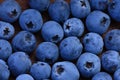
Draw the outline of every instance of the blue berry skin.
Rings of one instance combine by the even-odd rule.
[[[51,73],[51,69],[50,65],[44,62],[36,62],[38,63],[34,63],[31,68],[30,71],[31,76],[32,75],[35,80],[43,80],[49,78]]]
[[[90,5],[93,10],[99,10],[103,11],[107,9],[109,2],[109,0],[89,0]]]
[[[59,50],[56,44],[55,44],[51,42],[43,42],[39,44],[36,50],[36,56],[38,60],[49,63],[50,64],[54,63],[56,60],[57,62],[57,60],[59,56]]]
[[[12,53],[12,47],[10,43],[6,40],[0,39],[0,59],[5,60],[9,59],[8,58]]]
[[[101,11],[96,11],[98,10],[92,12],[87,16],[86,21],[86,26],[88,30],[88,31],[93,32],[95,32],[101,34],[105,33],[108,29],[110,25],[110,23],[111,21],[109,16],[105,13]]]
[[[38,32],[41,28],[43,23],[43,19],[42,18],[41,13],[34,9],[28,9],[24,11],[23,11],[21,15],[20,14],[19,23],[20,25],[23,30],[26,30],[32,32]]]
[[[93,80],[112,80],[112,77],[110,76],[111,75],[105,72],[100,72],[96,74],[92,79]],[[114,80],[116,80],[115,78]]]
[[[120,69],[117,69],[114,73],[113,77],[114,79],[115,80],[120,80],[120,75],[119,77],[120,73]]]
[[[88,1],[89,0],[71,0],[70,3],[71,12],[74,17],[79,18],[84,18],[88,16],[88,15],[91,11],[90,5]]]
[[[14,0],[4,0],[0,5],[0,13],[1,11],[0,15],[0,19],[7,22],[11,23],[15,22],[18,18],[21,12],[21,8],[19,4]]]
[[[49,21],[45,23],[44,23],[42,27],[41,33],[44,40],[48,42],[52,42],[56,43],[60,42],[63,38],[64,36],[64,32],[61,25],[58,23],[54,21]]]
[[[0,59],[0,80],[9,80],[10,74],[10,72],[6,63],[6,62]]]
[[[15,77],[21,74],[23,74],[28,72],[31,66],[31,61],[27,54],[23,52],[16,52],[12,54],[8,59],[8,65],[11,72],[14,77],[15,75]]]
[[[29,0],[29,4],[32,9],[35,9],[40,11],[41,12],[46,11],[48,8],[50,4],[50,0]]]
[[[120,0],[110,0],[108,8],[108,12],[109,14],[112,18],[113,19],[118,22],[120,22],[120,14],[119,16],[120,8]]]
[[[29,54],[30,53],[35,49],[36,45],[36,40],[35,36],[31,33],[27,31],[21,31],[13,38],[12,43],[13,49],[16,51],[21,51],[25,52]]]
[[[101,68],[101,63],[99,57],[92,53],[86,52],[82,54],[79,58],[77,62],[77,65],[78,69],[83,77],[88,78],[92,77],[99,72],[100,72]]]
[[[19,75],[16,79],[17,80],[34,80],[32,76],[28,74],[23,74]]]
[[[8,40],[12,38],[15,32],[15,30],[13,26],[14,25],[10,25],[12,24],[6,22],[0,21],[0,39],[4,39]]]
[[[104,40],[105,45],[106,49],[111,50],[115,50],[119,52],[120,52],[120,29],[114,29],[112,30],[111,30],[105,35]]]
[[[101,53],[103,50],[104,43],[102,37],[100,35],[96,33],[90,32],[91,33],[87,33],[83,38],[83,41],[84,49],[86,52],[90,52],[97,55]]]
[[[82,36],[82,35],[84,31],[84,25],[82,21],[80,19],[76,18],[71,18],[69,19],[64,22],[63,29],[65,33],[65,36],[74,36],[78,37]]]
[[[63,39],[61,43],[60,44],[60,48],[59,46],[60,52],[61,57],[65,60],[73,60],[77,59],[80,55],[82,51],[83,47],[80,41],[77,37],[68,37],[64,39]]]
[[[76,66],[71,62],[67,61],[62,61],[64,62],[58,62],[53,65],[52,70],[51,76],[52,80],[79,80],[80,76],[79,72]]]
[[[66,1],[62,0],[56,0],[52,3],[51,3],[48,9],[49,15],[50,16],[52,20],[63,23],[65,21],[69,18],[70,13],[70,9],[69,5]]]
[[[110,73],[112,73],[116,71],[120,66],[120,56],[118,52],[111,50],[109,50],[105,52],[102,54],[101,62],[102,60],[102,65],[103,69]]]

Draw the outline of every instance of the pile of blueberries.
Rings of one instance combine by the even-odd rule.
[[[10,80],[10,76],[14,76],[16,80],[86,80],[120,80],[120,27],[115,29],[110,29],[110,25],[111,21],[120,22],[120,0],[70,0],[69,3],[64,0],[55,0],[51,2],[51,0],[29,0],[28,2],[30,8],[23,11],[20,5],[17,1],[13,0],[4,0],[0,4],[0,80]],[[18,21],[18,25],[20,25],[21,30],[15,35],[15,31],[16,28],[12,25]],[[47,12],[50,18],[48,21],[44,21],[41,13]],[[35,57],[36,59],[33,63],[29,56],[34,53],[35,51]],[[43,41],[38,44],[39,40],[36,37],[36,35],[42,36]],[[35,34],[39,32],[41,34]]]

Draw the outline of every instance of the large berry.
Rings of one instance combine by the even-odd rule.
[[[28,74],[23,74],[19,75],[16,79],[17,80],[34,80],[32,76]]]
[[[90,52],[96,54],[100,54],[102,52],[104,44],[104,43],[102,38],[99,34],[95,33],[90,32],[92,33],[88,33],[83,37],[83,41],[84,49],[86,52]]]
[[[68,37],[64,39],[63,40],[60,44],[60,48],[59,46],[60,50],[60,53],[61,57],[65,60],[73,60],[77,59],[80,55],[82,51],[83,47],[80,41],[77,37]]]
[[[55,0],[54,2],[50,4],[48,11],[51,18],[52,19],[58,22],[63,22],[69,18],[70,12],[69,6],[67,2],[63,0]]]
[[[84,25],[82,21],[80,19],[76,18],[71,18],[67,20],[64,22],[63,28],[65,33],[65,36],[74,36],[78,37],[82,36],[82,35],[84,31]]]
[[[19,4],[14,0],[4,0],[0,5],[0,13],[1,11],[0,15],[0,19],[2,19],[4,21],[11,22],[9,23],[15,22],[18,18],[21,12],[21,8]]]
[[[19,76],[17,75],[23,74],[28,72],[31,66],[31,61],[26,53],[22,52],[16,52],[12,54],[8,59],[8,65],[11,72],[14,76]]]
[[[50,2],[50,0],[29,0],[29,4],[31,8],[39,10],[40,12],[45,11],[48,9]]]
[[[43,23],[42,17],[40,13],[41,12],[36,11],[38,10],[32,9],[28,9],[23,12],[22,13],[20,16],[19,21],[19,23],[22,29],[25,30],[32,32],[36,32],[40,30]]]
[[[82,54],[79,58],[77,62],[77,65],[78,69],[83,77],[89,78],[92,77],[99,72],[100,72],[101,68],[101,63],[99,57],[92,53],[86,52]]]
[[[120,50],[120,29],[114,29],[112,30],[111,30],[106,34],[104,39],[105,43],[105,47],[109,50],[115,50],[119,52]]]
[[[43,42],[39,44],[36,50],[36,56],[38,60],[46,62],[51,64],[52,63],[53,63],[58,59],[59,55],[59,51],[57,45],[51,42]]]
[[[0,59],[7,60],[8,58],[12,53],[12,47],[10,43],[6,40],[0,39]]]
[[[31,76],[32,75],[35,80],[43,80],[49,78],[51,73],[51,69],[50,65],[46,64],[48,63],[42,62],[36,62],[38,63],[34,63],[31,68],[30,71]]]
[[[86,21],[86,26],[88,30],[88,31],[93,32],[95,32],[101,34],[105,33],[108,29],[110,25],[110,23],[111,21],[109,16],[105,13],[101,11],[94,11],[92,12],[87,16]]]
[[[111,50],[107,51],[102,54],[101,62],[102,60],[102,65],[103,69],[110,73],[112,73],[116,71],[120,66],[120,56],[118,52]]]
[[[21,31],[13,38],[12,43],[13,49],[16,51],[22,51],[28,53],[30,53],[35,49],[36,45],[36,40],[35,36],[31,33],[27,31]]]
[[[56,43],[60,42],[63,38],[64,37],[64,33],[61,25],[58,23],[54,21],[49,21],[45,23],[44,24],[42,27],[41,33],[43,38],[44,38],[45,41],[48,41]]]
[[[0,21],[0,39],[4,39],[8,40],[12,38],[15,32],[15,30],[13,26],[14,25],[10,25],[12,24],[6,22]]]
[[[87,16],[91,11],[90,5],[88,1],[89,0],[71,0],[70,3],[71,12],[73,16],[79,18],[83,18],[87,17]]]
[[[79,80],[80,76],[79,72],[75,65],[73,63],[66,61],[62,61],[64,62],[58,62],[53,65],[52,70],[51,76],[52,80]]]

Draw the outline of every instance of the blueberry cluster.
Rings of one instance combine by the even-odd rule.
[[[19,0],[18,1],[14,0],[2,0],[0,3],[0,80],[120,80],[120,27],[111,28],[111,22],[120,23],[120,0],[63,0],[28,0],[27,4],[29,5],[29,8],[25,9],[22,8],[21,4],[19,4]]]

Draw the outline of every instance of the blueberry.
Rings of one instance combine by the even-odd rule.
[[[111,30],[106,34],[104,38],[105,46],[108,50],[115,50],[119,52],[120,52],[120,29],[113,29]]]
[[[83,41],[84,49],[86,52],[90,52],[94,54],[100,54],[102,52],[104,44],[102,37],[98,34],[97,33],[89,32],[91,33],[87,33],[83,38]]]
[[[52,3],[51,3],[48,9],[49,15],[50,16],[52,20],[59,22],[63,22],[62,23],[69,18],[70,13],[70,9],[68,3],[66,1],[62,0],[56,0]]]
[[[116,21],[120,22],[120,15],[119,14],[120,10],[119,6],[120,8],[120,0],[111,0],[109,1],[108,12],[109,14],[112,18],[113,19]]]
[[[8,58],[12,53],[12,47],[10,43],[6,40],[0,39],[0,59],[5,60],[9,59]]]
[[[51,42],[43,42],[39,44],[36,50],[36,56],[38,60],[46,62],[50,64],[54,63],[58,58],[59,56],[59,51],[57,45]]]
[[[72,62],[64,61],[62,62],[58,62],[53,65],[52,70],[51,76],[52,80],[79,80],[80,76],[79,72],[77,68]]]
[[[32,76],[28,74],[23,74],[19,75],[16,79],[17,80],[34,80]]]
[[[86,19],[86,26],[88,30],[88,31],[93,32],[95,32],[101,34],[105,33],[108,29],[110,25],[110,23],[111,21],[109,16],[105,13],[101,11],[96,11],[98,10],[91,12]]]
[[[50,65],[44,62],[36,62],[38,63],[34,63],[31,68],[30,70],[30,74],[34,77],[35,80],[43,80],[49,78],[51,73],[51,69]]]
[[[63,39],[61,43],[60,44],[60,48],[59,46],[60,50],[60,53],[61,57],[65,60],[73,60],[77,59],[80,55],[82,51],[83,47],[80,41],[77,37],[68,37],[64,39]]]
[[[61,25],[58,23],[54,21],[49,21],[45,23],[44,23],[42,27],[41,33],[43,38],[44,38],[45,41],[48,41],[56,43],[60,42],[63,38],[64,37],[64,33]]]
[[[83,77],[89,78],[92,77],[99,72],[100,72],[101,68],[101,63],[99,57],[92,53],[86,52],[82,54],[79,58],[77,62],[77,65],[78,69]]]
[[[28,53],[30,53],[35,49],[36,45],[36,40],[35,36],[31,33],[27,31],[21,31],[13,38],[12,43],[13,49],[16,51],[22,51]]]
[[[12,38],[15,32],[15,30],[13,26],[9,23],[1,21],[0,22],[0,39],[4,39],[8,40]]]
[[[71,0],[70,3],[71,12],[74,17],[81,18],[85,18],[91,11],[90,5],[88,1],[89,0]]]
[[[41,29],[43,22],[43,20],[41,14],[36,10],[32,9],[28,9],[24,11],[23,11],[21,15],[20,14],[19,23],[20,24],[22,29],[25,30],[32,32],[37,32]]]
[[[74,36],[78,37],[82,36],[82,35],[84,31],[84,25],[82,21],[80,19],[76,18],[71,18],[67,20],[64,22],[63,28],[65,33],[65,36]]]
[[[102,60],[102,65],[103,69],[110,73],[112,73],[116,71],[116,68],[117,70],[120,66],[120,56],[118,52],[111,50],[109,50],[105,52],[102,54],[101,62]]]
[[[9,80],[10,74],[10,72],[6,63],[5,61],[4,63],[4,61],[0,59],[0,80]]]
[[[107,9],[109,2],[109,0],[89,0],[91,7],[93,10],[102,10],[103,11]]]
[[[21,12],[21,6],[14,0],[4,0],[0,5],[0,13],[1,11],[0,16],[0,20],[1,18],[4,22],[5,21],[12,23],[15,22],[18,18]]]
[[[110,76],[111,75],[105,72],[100,72],[96,74],[92,79],[93,80],[112,80],[112,77]],[[116,79],[115,78],[115,80],[116,80]]]
[[[26,53],[22,52],[16,52],[12,54],[8,59],[8,65],[11,72],[13,76],[17,76],[21,74],[27,73],[29,70],[31,66],[31,61]]]
[[[120,75],[119,77],[120,73],[120,69],[117,69],[114,73],[113,77],[114,79],[115,80],[120,80]]]
[[[39,10],[41,12],[46,11],[48,8],[50,4],[50,0],[29,0],[29,4],[31,8]]]

